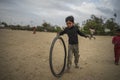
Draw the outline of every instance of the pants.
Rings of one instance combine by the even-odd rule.
[[[77,65],[79,60],[79,48],[78,44],[70,45],[69,43],[68,50],[68,57],[67,66],[69,69],[72,63],[72,58],[74,54],[74,61],[75,65]]]
[[[115,58],[115,63],[118,63],[119,62],[120,54],[120,48],[114,48]]]

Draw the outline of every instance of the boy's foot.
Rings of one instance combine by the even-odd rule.
[[[67,64],[67,69],[71,69],[71,64]]]
[[[77,66],[76,64],[75,68],[79,68],[78,64]]]
[[[71,64],[67,64],[67,68],[66,72],[69,73],[70,72]]]

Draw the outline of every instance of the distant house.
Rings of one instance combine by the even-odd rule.
[[[0,24],[0,28],[4,28],[5,26],[6,25]]]

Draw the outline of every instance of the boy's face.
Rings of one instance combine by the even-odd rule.
[[[71,28],[74,24],[73,22],[69,21],[66,22],[67,27]]]

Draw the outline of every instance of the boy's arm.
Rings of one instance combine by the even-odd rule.
[[[62,35],[66,33],[66,29],[65,29],[57,34]]]
[[[119,44],[120,44],[120,40],[116,37],[113,37],[112,42],[114,45]]]
[[[85,33],[80,32],[80,31],[77,27],[77,33],[81,36],[86,37],[84,38],[90,37],[84,34]]]

